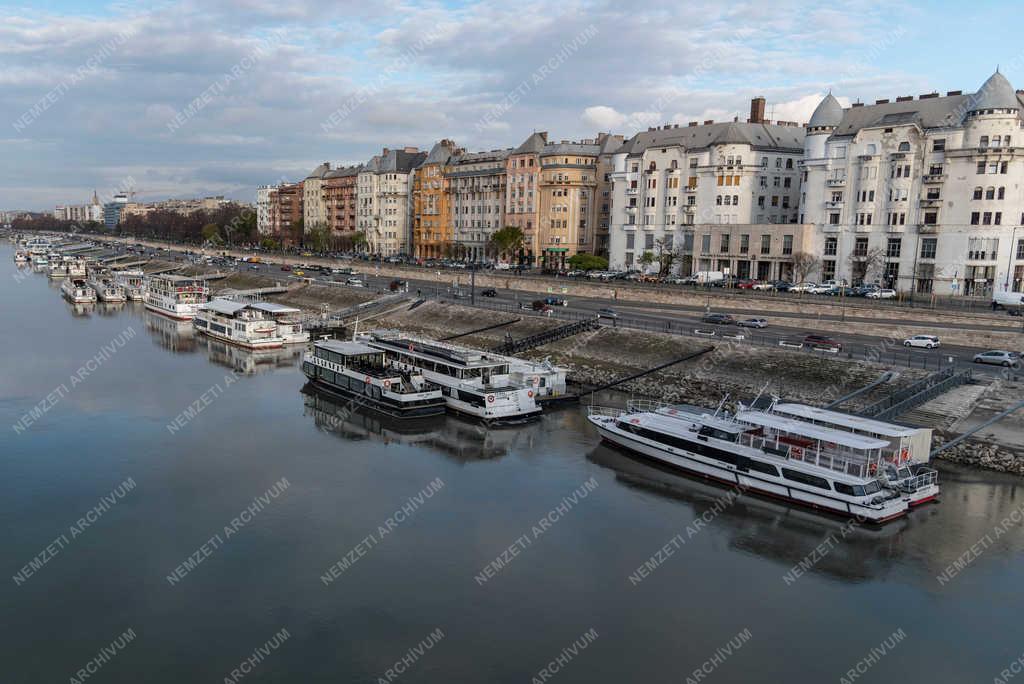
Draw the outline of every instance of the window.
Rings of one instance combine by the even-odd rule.
[[[980,221],[980,212],[972,212],[970,222],[971,225],[979,225]]]
[[[945,139],[934,139],[932,150],[936,152],[945,150]]]
[[[702,249],[702,253],[710,253],[711,247],[711,234],[702,234],[702,241],[701,245]]]
[[[1024,260],[1024,239],[1020,239],[1017,243],[1016,255],[1016,259],[1020,260]]]
[[[896,258],[900,257],[902,240],[901,238],[888,238],[886,256],[890,258]]]
[[[984,174],[986,169],[986,167],[985,162],[981,161],[977,162],[976,169],[976,174]]]
[[[840,221],[840,213],[829,213],[829,225],[839,225]]]
[[[822,263],[822,273],[823,279],[827,280],[834,279],[836,271],[836,262],[833,260],[824,260]]]
[[[909,142],[901,142],[898,147],[898,151],[901,152],[909,152],[910,150],[910,146]]]
[[[728,253],[730,246],[730,235],[727,233],[723,233],[720,237],[720,253]]]
[[[750,238],[749,234],[741,234],[740,239],[740,246],[739,250],[741,254],[747,254],[749,251],[749,246]]]
[[[938,213],[936,212],[925,212],[923,223],[926,225],[935,225],[939,222],[937,221]]]
[[[899,276],[899,262],[886,262],[883,276],[887,284],[892,288],[898,280]]]
[[[920,257],[924,259],[934,259],[936,255],[937,245],[937,238],[923,238],[921,242],[921,250]]]
[[[987,187],[985,193],[985,199],[990,200],[995,199],[995,187]]]
[[[997,193],[997,199],[1001,200],[1005,199],[1005,187],[999,187]]]
[[[979,146],[982,150],[989,146],[989,138],[986,134],[980,137]]]
[[[786,468],[782,468],[782,474],[785,479],[825,490],[831,490],[828,480],[824,478],[794,470]]]
[[[793,252],[793,235],[783,235],[783,244],[782,251],[783,255],[791,255]]]
[[[995,212],[994,215],[994,225],[1001,225],[1001,222],[1002,212]]]
[[[857,257],[862,257],[867,255],[868,249],[868,237],[858,237],[855,241],[854,250],[853,254]]]
[[[991,225],[992,216],[992,212],[983,212],[982,217],[982,225]]]
[[[762,234],[761,239],[761,245],[760,252],[762,255],[766,255],[770,254],[771,248],[771,234]]]
[[[979,186],[974,188],[973,196],[973,200],[981,200],[983,197],[983,188]]]
[[[838,239],[835,237],[829,237],[825,239],[824,248],[824,256],[835,256],[837,253],[837,245]]]

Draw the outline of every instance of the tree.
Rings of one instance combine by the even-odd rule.
[[[818,271],[821,266],[821,260],[817,256],[804,252],[798,252],[792,255],[791,262],[792,271],[794,280],[798,283],[803,282],[813,273]]]
[[[274,239],[270,237],[264,237],[260,242],[261,248],[268,251],[274,251],[278,250],[280,246],[278,242]]]
[[[361,231],[355,231],[351,236],[352,245],[357,251],[365,248],[368,242],[366,236],[365,232]]]
[[[852,275],[852,284],[857,285],[876,280],[883,265],[886,257],[883,249],[877,247],[868,250],[862,254],[852,253],[849,258]]]
[[[323,223],[317,223],[310,226],[304,236],[304,245],[318,252],[324,252],[328,251],[330,247],[331,237],[329,231]]]
[[[671,273],[673,267],[676,259],[676,253],[670,247],[666,239],[659,239],[655,241],[655,246],[657,251],[656,260],[659,264],[659,276],[664,277]]]
[[[655,260],[655,255],[650,251],[644,251],[639,259],[639,263],[645,268],[650,266]]]
[[[506,226],[492,233],[490,243],[499,257],[504,257],[511,253],[513,254],[521,250],[525,240],[524,234],[520,228],[516,226]]]
[[[214,223],[208,223],[201,228],[201,235],[204,241],[209,243],[216,244],[221,242],[218,225]]]
[[[608,260],[600,256],[589,254],[581,253],[572,256],[567,259],[567,263],[572,269],[587,270],[607,270],[608,266]]]

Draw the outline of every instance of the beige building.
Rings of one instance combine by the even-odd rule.
[[[331,169],[330,163],[324,162],[313,170],[303,182],[303,215],[304,231],[308,232],[317,228],[324,229],[328,228],[328,215],[323,193],[324,177]]]
[[[445,172],[448,190],[448,205],[456,243],[468,259],[481,262],[489,257],[491,236],[504,226],[506,181],[506,161],[511,149],[461,154],[452,158]]]
[[[357,227],[365,236],[370,253],[386,256],[411,253],[411,203],[413,170],[423,162],[427,155],[414,147],[392,150],[385,147],[382,154],[374,157],[361,169],[357,177],[357,200],[358,204]]]
[[[817,263],[808,262],[803,255],[808,255],[814,248],[815,225],[811,224],[700,224],[693,227],[693,271],[719,271],[741,278],[752,278],[760,280],[785,280],[790,281],[806,279],[817,267]]]

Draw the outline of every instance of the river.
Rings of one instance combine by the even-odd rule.
[[[140,304],[72,307],[43,274],[15,266],[10,243],[0,244],[0,429],[3,433],[0,517],[4,534],[0,682],[77,682],[549,682],[991,682],[1024,654],[1020,632],[1024,491],[1019,478],[941,465],[942,500],[882,529],[865,529],[660,471],[601,445],[579,408],[561,409],[526,427],[490,430],[452,417],[408,427],[380,420],[303,389],[298,350],[256,355],[208,341],[187,326],[145,313]]]

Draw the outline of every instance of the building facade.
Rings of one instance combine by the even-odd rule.
[[[725,261],[695,254],[695,235],[716,234],[715,226],[744,225],[750,235],[770,234],[781,245],[785,235],[796,235],[788,226],[799,222],[800,168],[804,143],[804,130],[793,122],[764,122],[755,103],[748,121],[690,123],[686,126],[672,125],[649,129],[630,138],[612,155],[609,259],[611,269],[658,271],[671,258],[672,270],[684,275],[700,269],[702,263]],[[777,278],[783,263],[759,259],[759,249],[736,260],[728,272],[744,277]]]
[[[330,163],[325,162],[313,169],[303,182],[303,220],[304,232],[318,229],[326,230],[328,226],[327,213],[323,193],[324,177],[331,169]]]
[[[853,283],[872,282],[908,293],[989,296],[1002,290],[1021,291],[1024,278],[1024,139],[1021,114],[1024,99],[998,71],[973,95],[956,91],[908,96],[843,109],[831,94],[820,103],[806,129],[802,207],[803,219],[815,226],[816,254],[821,258],[821,278],[841,278]]]
[[[322,184],[322,194],[327,226],[332,237],[352,236],[358,229],[357,219],[358,205],[358,191],[357,180],[361,166],[350,166],[333,170],[325,173]]]
[[[451,140],[443,139],[435,144],[423,161],[415,168],[412,179],[412,226],[413,254],[418,258],[437,258],[451,255],[455,239],[450,211],[448,181],[445,171],[454,154],[462,153]]]
[[[545,145],[539,156],[541,171],[538,177],[538,226],[533,247],[542,268],[565,269],[567,259],[580,252],[586,253],[592,249],[596,229],[597,211],[597,167],[601,146],[594,141],[573,142],[563,141],[557,144]]]
[[[506,194],[506,162],[511,149],[469,153],[462,153],[452,158],[445,172],[454,240],[465,257],[473,261],[484,261],[494,256],[491,244],[492,234],[504,226]]]
[[[272,234],[285,246],[301,244],[302,236],[301,225],[303,217],[303,182],[289,184],[285,182],[270,192],[270,221]]]
[[[519,228],[524,236],[521,262],[533,264],[539,255],[538,243],[540,154],[547,143],[547,132],[534,132],[519,146],[510,152],[506,160],[506,191],[505,224]]]
[[[272,231],[270,216],[271,192],[274,188],[268,185],[262,185],[257,188],[256,200],[257,222],[257,231],[259,235],[264,236],[270,235]]]
[[[371,253],[385,256],[409,254],[412,242],[411,227],[412,202],[411,204],[413,170],[423,162],[427,155],[413,147],[393,150],[386,148],[361,168],[357,176],[358,209],[357,218],[358,229],[365,235],[367,247]]]

